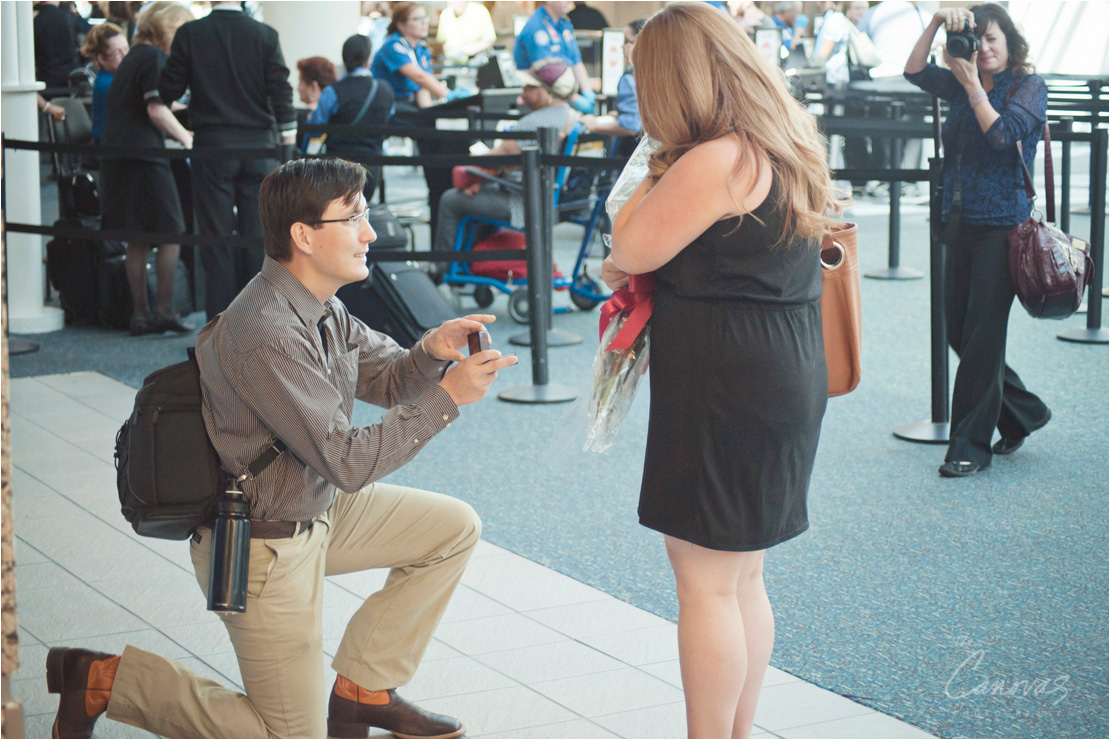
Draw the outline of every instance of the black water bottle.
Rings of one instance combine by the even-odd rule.
[[[212,544],[210,556],[208,599],[207,607],[209,611],[231,614],[244,612],[246,608],[250,545],[250,506],[233,480],[217,506],[217,514],[212,530]]]

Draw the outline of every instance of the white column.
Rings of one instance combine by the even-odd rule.
[[[302,1],[282,2],[271,0],[261,3],[263,21],[278,31],[283,55],[290,72],[290,83],[294,89],[294,105],[300,107],[299,100],[295,91],[298,83],[297,60],[314,56],[325,56],[336,64],[338,77],[345,73],[341,58],[342,43],[350,36],[359,32],[360,4],[357,0],[308,2]]]
[[[0,53],[0,72],[3,116],[1,124],[5,138],[31,140],[38,139],[38,111],[35,94],[45,86],[35,80],[31,1],[0,2],[0,35],[3,49]],[[7,251],[9,331],[16,334],[41,333],[62,329],[65,316],[59,309],[44,306],[43,237],[23,234],[6,234]],[[5,154],[6,219],[11,222],[41,224],[39,153],[8,150]]]

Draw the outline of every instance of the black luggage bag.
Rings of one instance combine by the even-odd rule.
[[[435,328],[445,321],[457,317],[452,307],[425,272],[415,262],[374,262],[369,264],[370,274],[366,280],[342,287],[337,293],[352,315],[366,323],[370,328],[388,335],[404,347],[409,348],[415,345],[427,330]],[[378,236],[376,241],[370,245],[372,250],[396,250],[408,247],[404,229],[384,205],[371,208],[370,222]]]

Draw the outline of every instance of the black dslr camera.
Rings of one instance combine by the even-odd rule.
[[[981,40],[970,27],[969,21],[965,19],[964,27],[961,31],[948,33],[946,47],[949,55],[970,61],[972,54],[981,48]]]

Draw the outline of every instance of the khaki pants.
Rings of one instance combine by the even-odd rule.
[[[237,655],[246,695],[193,675],[177,662],[128,646],[120,662],[106,716],[167,737],[325,737],[327,692],[322,654],[322,598],[325,576],[386,567],[392,569],[384,588],[369,597],[349,622],[332,666],[338,673],[373,691],[401,686],[411,679],[480,536],[481,523],[469,504],[438,494],[386,484],[375,484],[356,494],[340,494],[331,509],[306,533],[290,539],[252,540],[246,612],[222,617]],[[199,586],[207,594],[210,538],[208,529],[201,529],[201,543],[191,542],[191,553]]]

